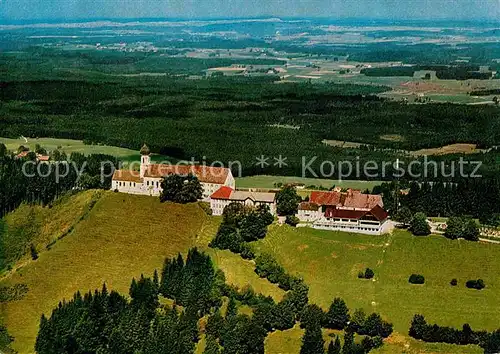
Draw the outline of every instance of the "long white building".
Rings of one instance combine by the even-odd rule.
[[[225,207],[231,203],[235,202],[254,207],[261,205],[268,205],[271,215],[276,215],[276,206],[275,193],[247,191],[239,191],[227,186],[223,186],[210,196],[210,206],[214,215],[222,215]]]
[[[336,230],[377,235],[384,233],[386,229],[388,214],[383,207],[382,197],[378,195],[362,194],[360,191],[350,190],[346,192],[339,192],[335,191],[325,192],[316,191],[311,193],[310,202],[304,202],[299,205],[297,216],[301,222],[305,223],[312,227],[317,229]]]
[[[211,195],[221,187],[226,186],[235,189],[235,181],[230,169],[226,168],[201,165],[182,165],[160,164],[151,164],[150,151],[146,144],[140,149],[141,157],[140,171],[126,170],[116,170],[113,175],[111,189],[124,193],[157,196],[162,192],[161,183],[163,177],[173,174],[187,175],[192,174],[198,178],[203,188],[203,200],[208,201]]]

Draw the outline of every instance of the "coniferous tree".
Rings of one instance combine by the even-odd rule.
[[[305,306],[300,315],[301,328],[312,328],[320,326],[324,323],[325,319],[325,314],[323,310],[319,306],[315,304],[310,304]]]
[[[206,346],[204,351],[203,354],[220,354],[220,348],[218,343],[217,342],[216,337],[215,337],[212,335],[207,335],[206,338]]]
[[[350,319],[349,310],[343,299],[339,298],[335,298],[326,315],[325,322],[325,326],[328,328],[341,330],[345,328]]]
[[[330,345],[329,343],[327,354],[340,354],[341,352],[341,345],[340,340],[338,336],[336,336],[335,339],[335,341],[330,341]]]
[[[236,317],[238,312],[235,299],[232,297],[230,297],[226,312],[225,319],[228,320],[232,318]]]
[[[207,324],[205,330],[206,334],[218,338],[221,336],[221,330],[223,329],[224,323],[224,319],[221,314],[219,309],[217,309],[217,311],[208,318]]]
[[[356,349],[354,341],[354,332],[350,331],[346,331],[344,337],[344,341],[342,349],[342,354],[356,354]]]
[[[300,354],[324,354],[324,342],[320,326],[315,326],[310,328],[306,328],[305,332],[302,339],[302,345],[300,350]]]

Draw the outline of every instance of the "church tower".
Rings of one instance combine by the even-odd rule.
[[[149,147],[145,144],[144,144],[140,151],[141,157],[140,176],[142,178],[144,178],[145,173],[148,168],[150,164],[150,151]]]

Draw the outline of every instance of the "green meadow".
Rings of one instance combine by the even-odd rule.
[[[375,185],[379,185],[381,181],[369,181],[347,180],[330,179],[310,178],[283,176],[258,175],[256,176],[251,176],[239,178],[236,178],[236,184],[238,188],[261,188],[266,189],[275,188],[278,183],[284,184],[291,183],[303,183],[306,187],[312,185],[319,187],[330,188],[334,186],[338,186],[342,188],[350,188],[363,190],[367,188],[371,190]]]
[[[56,149],[69,155],[74,152],[81,153],[85,155],[96,154],[105,154],[114,156],[125,162],[140,161],[140,156],[139,151],[121,147],[96,144],[86,144],[82,141],[69,139],[45,138],[23,138],[13,139],[0,137],[0,143],[5,144],[8,150],[16,152],[20,145],[30,148],[31,151],[34,151],[37,144],[44,148],[49,152],[56,150]],[[161,155],[152,155],[152,161],[164,161],[175,162],[178,160]]]
[[[255,274],[253,261],[248,261],[228,251],[213,250],[207,246],[220,224],[220,217],[210,217],[196,204],[180,205],[160,202],[157,198],[109,192],[86,191],[63,199],[50,208],[23,206],[4,218],[4,234],[22,230],[35,242],[40,251],[38,260],[34,261],[25,255],[0,280],[0,286],[26,284],[29,290],[21,300],[0,303],[2,319],[15,339],[13,346],[19,353],[32,353],[41,313],[49,314],[61,299],[70,298],[74,292],[98,288],[105,282],[111,288],[127,294],[131,279],[142,274],[151,275],[154,269],[160,269],[164,259],[197,246],[208,252],[217,266],[225,272],[227,282],[242,287],[250,284],[256,291],[280,300],[284,294],[280,288]],[[309,300],[327,308],[335,296],[343,297],[351,309],[362,307],[368,312],[377,311],[386,319],[394,323],[395,332],[376,353],[482,353],[481,349],[475,346],[461,347],[450,345],[421,343],[408,337],[407,333],[413,313],[423,313],[429,321],[445,325],[460,326],[466,322],[476,329],[495,329],[500,315],[500,282],[498,278],[500,250],[499,245],[447,240],[441,236],[414,237],[404,231],[395,231],[392,235],[370,236],[272,225],[266,238],[253,244],[257,252],[270,252],[291,273],[302,276],[310,288]],[[266,340],[266,353],[298,353],[303,331],[297,326],[290,330],[271,333]],[[481,291],[465,289],[464,281],[481,277],[487,287]],[[368,266],[375,271],[375,281],[357,279],[357,272]],[[408,278],[411,273],[422,273],[426,279],[425,285],[409,285]],[[459,286],[453,287],[448,284],[453,277],[459,279]],[[332,331],[324,331],[325,339],[330,340]],[[242,312],[251,313],[248,308],[240,308]],[[31,214],[36,222],[27,222]],[[44,246],[53,243],[49,250]]]
[[[397,230],[390,235],[372,236],[274,225],[264,240],[256,242],[257,251],[270,253],[291,273],[301,276],[310,287],[309,300],[327,309],[334,297],[343,297],[351,309],[362,308],[367,312],[375,311],[394,324],[395,333],[389,340],[390,345],[379,352],[396,352],[405,348],[417,352],[437,351],[454,353],[461,352],[481,352],[480,348],[451,346],[439,344],[422,344],[407,337],[410,321],[415,313],[424,314],[428,322],[459,327],[468,322],[473,328],[492,330],[497,328],[500,315],[500,304],[497,299],[500,294],[500,281],[498,277],[500,250],[499,245],[446,239],[442,236],[416,237],[405,231]],[[465,287],[466,280],[482,278],[488,286],[483,291],[471,290]],[[367,267],[376,271],[374,280],[359,280],[356,274]],[[425,285],[410,285],[407,278],[413,273],[423,274],[426,280]],[[450,280],[457,277],[459,286],[451,287]]]

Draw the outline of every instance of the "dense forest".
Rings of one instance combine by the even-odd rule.
[[[25,158],[18,159],[6,153],[0,156],[0,202],[0,217],[13,210],[22,203],[48,205],[57,198],[68,191],[75,189],[85,189],[96,188],[109,189],[111,185],[111,176],[115,166],[119,166],[116,157],[100,154],[93,154],[88,156],[78,153],[72,153],[69,158],[63,157],[59,160],[49,163],[36,161],[35,155],[29,155]],[[110,163],[100,164],[105,161]]]
[[[316,171],[322,161],[354,161],[357,155],[361,161],[381,161],[401,156],[397,149],[413,150],[459,142],[475,143],[482,147],[498,146],[500,139],[499,107],[444,104],[409,105],[387,101],[371,95],[388,89],[384,87],[329,83],[323,84],[293,83],[275,85],[273,77],[254,77],[216,78],[197,80],[167,77],[121,77],[84,75],[74,79],[15,80],[16,74],[29,75],[24,70],[8,71],[11,78],[0,83],[0,136],[11,137],[25,136],[70,138],[137,149],[146,141],[153,151],[177,158],[228,162],[239,161],[245,175],[258,174],[301,175],[302,155],[307,159],[317,157],[314,167]],[[262,155],[272,158],[281,155],[287,158],[287,165],[280,168],[270,165],[263,168],[256,166],[256,158]],[[370,144],[369,148],[353,149],[337,148],[326,145],[321,141],[330,139]],[[475,155],[474,159],[483,160],[488,169],[496,170],[496,157],[494,153]],[[367,176],[352,174],[343,178],[358,179],[371,179]],[[55,71],[47,70],[48,78]],[[338,172],[329,177],[340,177]]]
[[[495,215],[500,215],[500,179],[496,178],[491,178],[477,179],[471,178],[459,180],[455,183],[434,183],[427,181],[422,183],[412,182],[400,182],[383,183],[382,185],[374,187],[373,193],[378,194],[383,194],[384,202],[384,206],[393,213],[396,209],[396,202],[401,207],[407,207],[413,212],[422,212],[429,216],[438,217],[438,216],[445,217],[466,215],[486,221],[493,219]],[[396,197],[396,190],[405,192]]]

